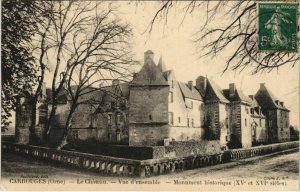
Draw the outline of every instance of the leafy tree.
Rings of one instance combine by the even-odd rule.
[[[35,85],[37,78],[36,74],[37,70],[32,53],[33,52],[31,41],[32,37],[36,32],[37,25],[35,17],[36,8],[37,8],[35,1],[18,1],[4,0],[2,3],[2,44],[1,55],[2,65],[1,63],[2,71],[1,76],[2,84],[1,101],[2,99],[1,112],[1,131],[5,131],[10,122],[9,119],[13,110],[15,110],[17,96],[23,93],[32,91],[32,87]]]

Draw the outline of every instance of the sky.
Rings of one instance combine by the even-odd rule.
[[[238,88],[242,89],[246,95],[254,95],[259,88],[260,83],[264,83],[280,100],[284,101],[286,107],[291,110],[290,115],[290,123],[299,127],[299,64],[292,68],[291,66],[284,66],[269,73],[261,73],[253,75],[251,68],[247,68],[241,72],[229,70],[222,74],[226,60],[229,56],[227,52],[218,55],[214,58],[206,57],[199,58],[199,55],[204,54],[197,47],[194,42],[195,34],[203,24],[206,13],[200,8],[196,9],[192,14],[187,14],[185,18],[182,9],[182,4],[187,2],[177,2],[178,6],[174,6],[169,13],[167,25],[166,26],[164,20],[159,20],[154,23],[151,34],[147,29],[155,13],[160,7],[160,2],[154,1],[146,1],[141,3],[122,1],[116,1],[115,4],[118,8],[118,17],[131,25],[133,29],[132,48],[134,59],[143,64],[144,52],[151,49],[154,53],[154,59],[157,63],[161,56],[166,64],[167,69],[173,69],[175,73],[177,80],[183,82],[194,81],[198,76],[202,75],[214,80],[218,84],[220,88],[225,89],[229,87],[229,83],[235,83]],[[230,18],[224,18],[222,14],[218,14],[212,26],[221,26],[226,24],[226,22],[230,22]],[[47,74],[46,79],[47,88],[51,85],[52,74]],[[142,66],[140,66],[135,69],[137,73]],[[229,50],[235,47],[230,47]]]
[[[169,14],[167,27],[163,21],[155,23],[151,33],[146,31],[149,24],[159,6],[159,2],[151,2],[147,1],[137,6],[132,3],[122,2],[118,2],[120,10],[121,18],[124,19],[132,25],[134,34],[133,43],[133,51],[135,58],[142,63],[145,50],[152,50],[154,53],[154,59],[157,63],[161,55],[166,65],[167,69],[173,69],[178,80],[183,82],[194,81],[199,75],[203,75],[214,80],[222,89],[227,89],[230,83],[235,83],[238,88],[241,88],[246,95],[255,94],[259,88],[260,83],[265,83],[268,88],[281,100],[285,103],[286,107],[290,109],[290,124],[299,126],[299,64],[294,67],[288,66],[283,66],[278,70],[274,70],[269,73],[261,73],[253,75],[251,68],[247,68],[241,72],[229,70],[222,74],[227,57],[226,53],[218,55],[216,58],[198,58],[201,53],[193,41],[194,35],[204,21],[205,12],[197,10],[192,15],[188,14],[182,22],[183,15],[182,10],[178,7],[173,9]],[[218,25],[226,24],[227,20],[222,20]]]

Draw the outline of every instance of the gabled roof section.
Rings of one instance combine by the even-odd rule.
[[[268,89],[264,83],[262,83],[261,82],[260,87],[255,96],[255,98],[260,106],[263,108],[268,109],[280,109],[284,110],[289,111],[285,106],[281,105],[279,99]]]
[[[137,73],[136,74],[131,83],[131,86],[145,86],[149,85],[154,86],[168,86],[168,82],[166,80],[163,75],[163,73],[154,62],[151,58],[149,58],[144,65],[141,70]]]
[[[164,62],[161,56],[158,63],[158,67],[162,72],[166,71],[166,67]]]
[[[259,107],[259,105],[257,101],[254,97],[255,96],[250,97],[249,95],[249,99],[251,100],[251,108]]]
[[[179,86],[183,96],[185,97],[183,98],[187,98],[196,100],[203,101],[203,99],[198,91],[195,87],[191,87],[193,88],[191,90],[185,83],[179,82],[178,81]]]
[[[229,89],[225,89],[224,88],[223,93],[227,100],[232,101],[230,102],[234,101],[247,102],[245,103],[251,104],[253,102],[249,97],[245,95],[241,89],[239,89],[235,88],[234,96],[233,94],[230,98]]]
[[[222,91],[219,87],[213,80],[209,79],[207,79],[207,89],[205,95],[205,100],[208,101],[218,101],[226,103],[229,103],[229,100],[224,97],[226,96],[224,96]]]
[[[164,78],[168,81],[170,74],[174,71],[172,70],[166,70],[168,71],[164,71],[163,74]]]

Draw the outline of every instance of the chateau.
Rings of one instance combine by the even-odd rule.
[[[79,106],[72,121],[72,128],[69,133],[69,140],[73,142],[80,141],[96,141],[105,143],[134,146],[148,146],[167,145],[173,141],[183,141],[220,140],[220,145],[226,148],[246,148],[256,145],[270,143],[289,141],[290,137],[289,126],[289,111],[281,101],[273,95],[263,82],[255,95],[247,96],[232,83],[225,89],[220,89],[213,80],[203,76],[198,77],[195,84],[191,81],[184,83],[177,80],[172,70],[166,70],[164,62],[161,57],[157,65],[153,59],[155,54],[151,51],[146,51],[144,55],[144,64],[140,71],[134,75],[132,81],[127,83],[120,83],[118,79],[113,81],[112,85],[86,95],[92,101]],[[61,138],[71,101],[66,91],[62,91],[59,96],[56,114],[52,123],[51,139],[54,142]],[[37,110],[37,128],[42,131],[45,125],[47,113],[51,107],[51,95],[49,90],[44,89],[43,93],[46,97],[43,102]],[[24,130],[26,118],[22,106],[17,113],[17,121],[16,126],[19,131]]]

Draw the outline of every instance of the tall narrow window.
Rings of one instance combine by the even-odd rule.
[[[193,128],[194,126],[194,119],[191,119],[191,122]]]
[[[118,124],[120,124],[121,120],[121,114],[118,113],[117,115],[116,122]]]
[[[174,88],[174,81],[172,79],[171,83],[171,87]]]
[[[189,118],[187,118],[187,126],[190,127],[189,122]]]
[[[228,118],[225,119],[225,125],[227,129],[228,127]]]
[[[247,126],[247,119],[245,117],[245,126]]]
[[[169,112],[169,124],[172,125],[173,125],[174,121],[173,123],[173,112]]]
[[[181,123],[181,119],[182,118],[178,117],[178,123]]]
[[[169,92],[169,103],[173,103],[173,92]]]
[[[108,114],[107,121],[108,121],[108,125],[111,125],[112,123],[112,115],[110,114]]]
[[[149,120],[152,120],[152,115],[149,115]]]
[[[269,127],[272,127],[272,120],[269,120]]]
[[[262,121],[263,120],[259,119],[259,124],[260,128],[262,125]]]

